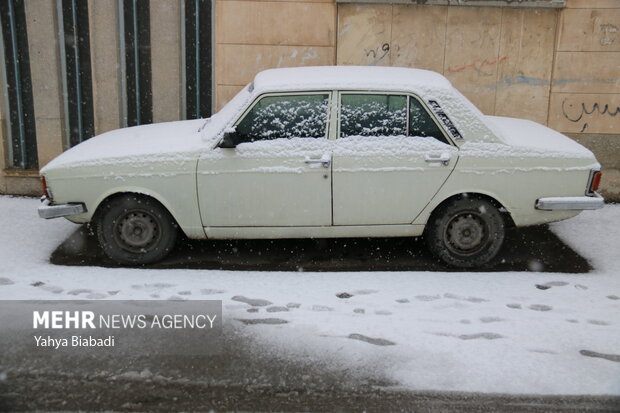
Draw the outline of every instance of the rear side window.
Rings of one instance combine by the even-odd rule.
[[[407,134],[407,97],[399,95],[361,94],[341,94],[340,119],[340,137],[357,136],[394,136]]]
[[[281,138],[316,138],[325,137],[327,124],[329,94],[313,94],[311,95],[297,95],[267,96],[260,99],[236,126],[236,131],[242,138],[242,142],[250,142],[258,140],[267,140]]]
[[[409,136],[432,137],[444,143],[449,144],[449,143],[431,116],[421,103],[416,98],[410,98],[409,111]]]

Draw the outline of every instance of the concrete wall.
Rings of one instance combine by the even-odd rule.
[[[568,0],[566,9],[557,10],[374,4],[340,4],[338,8],[337,64],[386,65],[424,68],[442,73],[486,114],[527,118],[568,134],[593,150],[604,167],[603,191],[607,197],[620,201],[620,31],[620,0]]]
[[[216,0],[215,12],[216,20],[216,48],[215,52],[216,106],[218,110],[244,86],[251,81],[257,72],[269,68],[295,66],[334,65],[335,61],[336,31],[336,6],[332,0],[266,1]]]

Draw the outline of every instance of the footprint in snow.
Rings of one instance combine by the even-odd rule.
[[[415,298],[420,301],[434,301],[439,299],[442,297],[439,295],[417,295]]]
[[[575,284],[575,288],[577,289],[584,290],[588,290],[588,287],[584,285],[579,284]]]
[[[579,322],[578,320],[574,319],[566,319],[567,322],[575,324]]]
[[[616,362],[620,362],[620,355],[614,354],[610,354],[600,353],[588,350],[582,350],[581,349],[580,354],[587,357],[600,358],[611,361]]]
[[[449,293],[445,293],[444,296],[446,298],[462,301],[465,301],[475,303],[488,302],[489,300],[477,297],[464,297]]]
[[[191,291],[187,290],[183,290],[185,291],[179,291],[178,294],[180,295],[187,296],[192,294]]]
[[[319,305],[313,305],[312,307],[312,311],[333,311],[333,308],[327,306]]]
[[[65,290],[62,288],[57,286],[47,285],[45,283],[41,282],[35,282],[30,285],[55,294],[59,294],[63,292]]]
[[[353,291],[353,294],[358,295],[367,295],[375,293],[379,292],[377,291],[379,290],[367,289],[363,289],[359,290]]]
[[[355,313],[360,314],[365,314],[365,309],[361,308],[356,308],[352,311]]]
[[[336,297],[343,299],[347,299],[353,297],[353,294],[352,294],[345,292],[341,292],[343,293],[338,293],[337,292]]]
[[[283,319],[275,318],[266,318],[262,319],[237,319],[237,321],[239,321],[245,324],[246,325],[253,325],[262,324],[275,325],[284,324],[288,323],[288,321]]]
[[[202,295],[212,295],[225,293],[227,291],[216,289],[201,289],[200,291]]]
[[[544,354],[550,354],[554,355],[558,353],[556,352],[551,350],[541,349],[528,349],[529,352]]]
[[[293,302],[286,304],[286,307],[289,308],[294,308],[292,309],[300,308],[301,304],[299,303],[294,303]]]
[[[242,296],[234,296],[231,298],[233,301],[237,301],[245,303],[251,306],[257,307],[261,307],[266,306],[273,304],[273,303],[267,300],[263,299],[259,299],[249,298]]]
[[[599,320],[587,320],[587,323],[594,325],[605,326],[609,326],[610,324],[610,323],[605,321]]]
[[[287,312],[290,310],[286,307],[282,306],[271,306],[266,309],[267,312]]]
[[[609,295],[605,298],[607,298],[611,300],[620,300],[620,297],[616,296],[618,295]]]
[[[482,332],[484,333],[467,334],[459,335],[457,337],[462,340],[484,339],[490,340],[497,339],[505,337],[501,335],[500,334],[487,332]]]
[[[245,310],[249,313],[255,313],[259,312],[259,309],[254,307],[252,307]]]
[[[442,332],[437,332],[435,333],[429,333],[437,336],[446,337],[454,337],[463,340],[485,339],[490,340],[504,338],[504,336],[496,333],[486,332],[470,334],[466,334],[458,335],[450,333]]]
[[[510,303],[505,305],[508,306],[506,307],[513,309],[522,309],[522,308],[521,304],[515,303]]]
[[[487,323],[500,322],[505,321],[505,320],[499,317],[481,317],[480,320],[483,323]]]
[[[14,283],[11,279],[3,277],[0,277],[0,286],[9,285],[15,284]]]
[[[390,311],[384,310],[376,310],[374,313],[377,315],[391,315],[392,313]]]
[[[534,304],[527,307],[530,309],[536,311],[540,311],[544,312],[549,311],[553,309],[553,307],[545,305],[539,304]]]
[[[67,294],[76,296],[82,294],[86,294],[93,293],[93,290],[89,289],[73,289],[75,290],[68,291]]]
[[[161,283],[154,283],[150,284],[139,284],[130,286],[134,289],[139,290],[144,290],[153,292],[159,290],[167,288],[175,287],[176,285],[177,284]]]
[[[403,298],[399,299],[394,300],[398,303],[404,304],[405,303],[409,303],[410,301],[410,300],[406,298]]]
[[[394,345],[397,343],[381,338],[375,338],[363,335],[361,334],[353,333],[348,336],[349,339],[352,339],[362,341],[371,344],[379,346],[387,346]]]
[[[543,290],[546,290],[552,287],[558,287],[565,286],[569,284],[568,282],[560,281],[552,281],[544,284],[535,284],[536,288]]]

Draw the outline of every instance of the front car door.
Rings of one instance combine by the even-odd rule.
[[[390,93],[352,92],[339,92],[338,136],[333,153],[333,225],[377,225],[410,224],[429,202],[450,175],[458,159],[458,151],[421,100],[413,95]]]
[[[236,148],[228,149],[216,147],[204,154],[199,161],[197,173],[197,183],[201,216],[204,227],[282,227],[331,226],[331,152],[327,141],[331,92],[310,92],[306,93],[260,95],[235,124],[236,133],[244,140]]]

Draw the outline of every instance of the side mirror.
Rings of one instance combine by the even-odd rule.
[[[223,148],[235,148],[239,142],[240,140],[240,136],[237,132],[233,131],[229,132],[225,132],[223,138],[218,146],[218,147]]]

